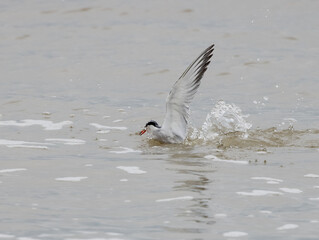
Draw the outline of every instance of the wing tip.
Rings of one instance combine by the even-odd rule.
[[[203,55],[204,53],[205,57],[210,58],[213,56],[213,52],[214,50],[215,44],[213,44],[210,46],[205,50],[204,49]]]
[[[205,49],[203,53],[208,53],[208,52],[212,53],[214,49],[215,45],[216,44],[212,44],[207,48]]]
[[[194,66],[196,66],[200,65],[199,69],[202,68],[202,65],[206,65],[205,66],[207,69],[207,65],[211,62],[209,61],[213,55],[213,51],[214,51],[215,44],[212,44],[202,52],[198,57],[183,73],[180,77],[179,79],[183,78],[195,63],[196,65]],[[208,62],[208,64],[206,64],[204,63]]]
[[[205,49],[199,57],[198,59],[198,63],[195,65],[198,66],[196,70],[196,76],[193,83],[197,85],[197,89],[199,87],[200,83],[200,82],[210,63],[211,57],[213,56],[214,44],[213,44],[206,49]]]

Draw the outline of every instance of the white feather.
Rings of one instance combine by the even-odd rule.
[[[204,73],[206,70],[212,56],[213,49],[214,45],[212,45],[201,53],[197,59],[189,65],[189,66],[175,83],[172,88],[167,98],[166,103],[166,113],[162,127],[153,131],[153,136],[159,140],[164,142],[168,142],[175,143],[184,141],[187,135],[187,128],[189,117],[189,104],[197,91]]]

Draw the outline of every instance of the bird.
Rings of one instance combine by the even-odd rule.
[[[147,132],[151,138],[162,143],[183,143],[187,137],[187,133],[189,120],[189,105],[198,89],[202,78],[207,69],[208,65],[210,64],[210,60],[213,55],[214,48],[214,44],[212,44],[201,53],[186,69],[173,86],[166,100],[166,112],[162,126],[159,125],[156,121],[152,120],[146,123],[145,126],[139,134],[140,136]]]

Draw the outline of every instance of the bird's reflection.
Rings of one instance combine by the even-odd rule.
[[[206,227],[202,225],[215,224],[213,213],[209,207],[209,202],[212,200],[211,195],[208,190],[213,181],[210,176],[215,171],[212,167],[211,162],[210,162],[203,158],[192,154],[174,154],[168,159],[169,165],[168,169],[175,172],[183,177],[177,179],[173,188],[174,191],[191,193],[194,197],[194,199],[190,201],[190,204],[179,208],[177,210],[176,216],[190,223],[188,228],[183,225],[183,227],[174,226],[166,227],[167,231],[182,232],[188,232],[197,233],[205,231]]]

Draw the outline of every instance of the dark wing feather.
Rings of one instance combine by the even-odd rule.
[[[214,45],[212,45],[201,53],[197,59],[189,65],[189,66],[175,83],[172,88],[167,98],[166,103],[166,113],[162,128],[167,132],[171,132],[176,135],[180,136],[181,138],[185,139],[187,132],[187,127],[189,115],[189,104],[194,97],[200,84],[202,78],[210,62],[210,60],[213,54]]]

